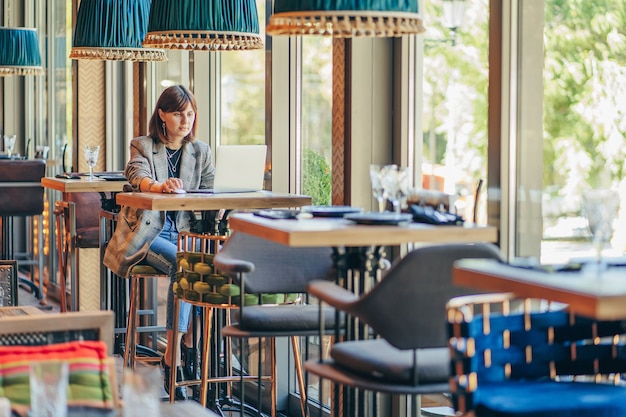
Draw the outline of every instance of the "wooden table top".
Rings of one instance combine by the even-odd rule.
[[[43,187],[60,191],[63,193],[86,192],[121,192],[124,185],[128,183],[124,181],[114,181],[100,180],[89,181],[84,177],[80,179],[68,179],[52,177],[45,177],[40,180]]]
[[[298,207],[311,204],[310,196],[264,191],[242,193],[223,193],[209,194],[197,193],[175,194],[141,193],[123,193],[117,194],[116,199],[117,204],[141,209],[165,211],[188,210],[248,209],[281,208]]]
[[[11,317],[16,317],[34,315],[40,315],[45,313],[35,306],[25,305],[23,306],[6,306],[0,307],[0,318]]]
[[[445,243],[454,242],[458,243],[467,242],[495,242],[497,238],[497,228],[490,226],[477,226],[473,225],[457,226],[438,226],[416,223],[412,223],[400,225],[358,225],[348,220],[340,218],[317,218],[301,220],[276,220],[264,218],[248,213],[234,213],[229,218],[229,228],[234,231],[244,232],[262,238],[293,247],[322,246],[341,246],[358,247],[374,245],[387,245],[394,246],[414,242]]]
[[[495,292],[514,292],[518,297],[544,299],[568,304],[571,310],[582,315],[603,320],[621,319],[626,318],[626,280],[624,276],[626,269],[622,267],[614,267],[599,275],[589,272],[574,271],[562,272],[552,272],[516,267],[489,260],[468,259],[456,262],[453,272],[453,282],[460,285]]]

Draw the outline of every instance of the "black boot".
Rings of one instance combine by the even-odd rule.
[[[170,377],[171,367],[166,364],[163,356],[161,362],[164,372],[164,387],[167,394],[169,395],[170,391]],[[185,387],[176,387],[175,396],[175,400],[179,401],[183,401],[187,400],[187,393]],[[176,381],[182,381],[182,371],[180,367],[176,367]]]
[[[183,342],[181,337],[180,347],[181,353],[181,363],[183,370],[183,374],[186,380],[200,380],[200,369],[198,357],[198,350],[193,347],[186,347]]]

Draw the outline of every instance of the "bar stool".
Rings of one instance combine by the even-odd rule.
[[[225,375],[218,375],[217,370],[222,366],[218,362],[220,355],[219,349],[221,336],[220,314],[214,314],[215,310],[226,313],[225,318],[226,325],[230,325],[230,311],[239,309],[239,297],[238,286],[233,284],[230,277],[219,273],[213,266],[213,257],[227,237],[222,235],[211,235],[202,233],[183,232],[179,233],[179,254],[178,258],[179,271],[174,290],[174,323],[178,322],[180,300],[187,302],[196,308],[200,308],[204,313],[201,356],[200,360],[202,365],[200,379],[177,382],[174,372],[170,373],[170,387],[200,386],[199,398],[200,404],[206,407],[209,383],[227,383],[240,380],[241,376],[233,376],[231,361],[232,352],[230,340],[226,340],[224,345]],[[179,343],[178,328],[174,325],[171,363],[175,363]],[[230,388],[227,394],[228,398],[216,398],[220,405],[230,401]],[[175,389],[170,389],[170,403],[175,401]],[[258,376],[246,375],[244,379],[258,381]],[[209,376],[210,362],[214,373]],[[262,379],[269,381],[269,376]]]
[[[102,197],[99,193],[93,192],[69,193],[67,201],[56,201],[54,210],[56,235],[57,253],[59,262],[60,308],[61,312],[67,312],[67,280],[69,264],[68,260],[69,256],[77,256],[78,249],[99,248],[100,241],[99,236],[99,215]],[[74,293],[78,290],[72,286],[72,290]],[[79,304],[71,306],[76,310]],[[77,293],[73,299],[78,300]],[[73,281],[71,285],[76,285]]]
[[[140,356],[137,355],[138,347],[137,333],[141,332],[155,332],[159,329],[155,326],[147,326],[147,328],[138,328],[138,319],[140,315],[150,314],[154,316],[155,312],[153,309],[147,310],[140,310],[138,306],[140,299],[139,282],[143,279],[170,279],[169,275],[162,273],[152,266],[144,264],[139,264],[132,267],[129,278],[129,306],[126,330],[126,337],[124,353],[124,368],[128,368],[134,369],[136,361],[145,362],[156,363],[161,361],[161,356],[155,352],[151,352],[143,347],[141,350],[148,353]]]

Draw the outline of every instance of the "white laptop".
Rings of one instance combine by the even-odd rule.
[[[263,190],[267,145],[224,145],[217,148],[216,153],[214,185],[213,189],[187,191],[192,193],[196,192],[205,193],[219,193],[250,192]]]

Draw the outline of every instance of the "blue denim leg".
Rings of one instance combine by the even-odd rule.
[[[166,330],[172,330],[172,326],[174,298],[173,297],[172,287],[175,280],[176,266],[177,240],[178,233],[168,216],[164,229],[151,245],[145,260],[146,263],[169,275],[170,275],[170,284],[168,288],[167,301],[166,324]],[[190,317],[191,305],[185,302],[179,302],[180,308],[178,326],[178,331],[183,332],[187,331]]]

